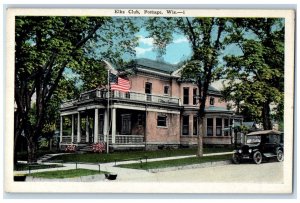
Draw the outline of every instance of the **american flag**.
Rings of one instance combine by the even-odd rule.
[[[115,90],[123,92],[129,92],[130,86],[130,81],[126,79],[119,77],[111,73],[110,74],[110,80],[111,90]]]

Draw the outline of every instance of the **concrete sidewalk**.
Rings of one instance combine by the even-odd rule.
[[[132,175],[136,177],[138,176],[142,176],[151,174],[151,173],[145,170],[131,169],[126,168],[116,167],[116,165],[127,164],[135,163],[139,163],[142,161],[144,164],[146,161],[146,159],[140,159],[142,160],[136,159],[138,160],[122,161],[117,162],[101,163],[77,163],[77,168],[81,168],[95,170],[99,170],[99,165],[101,171],[106,171],[112,173],[118,174],[118,176],[127,175],[125,176],[130,176]],[[35,170],[31,170],[30,173],[42,172],[49,171],[68,170],[72,169],[76,169],[76,163],[63,163],[63,167],[53,168],[39,169]],[[147,162],[161,161],[166,160],[170,160],[181,159],[185,158],[196,157],[196,155],[189,155],[187,156],[181,156],[167,157],[159,158],[147,159]],[[204,156],[209,156],[224,155],[231,154],[234,152],[224,152],[220,153],[214,153],[204,154]],[[13,173],[18,174],[27,174],[30,172],[27,170],[25,171],[16,171]],[[49,164],[51,163],[44,162],[45,164]],[[52,163],[50,164],[55,164],[55,162],[50,162]],[[62,163],[58,163],[56,164],[60,164]]]

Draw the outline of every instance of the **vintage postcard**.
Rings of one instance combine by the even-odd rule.
[[[5,192],[67,193],[71,192],[82,193],[239,193],[290,194],[293,190],[293,147],[294,49],[295,15],[294,10],[162,9],[16,9],[8,8],[6,18],[6,77]]]

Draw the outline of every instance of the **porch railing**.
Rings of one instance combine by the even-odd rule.
[[[142,135],[116,135],[115,138],[115,144],[143,144],[144,142],[144,136]],[[71,136],[63,136],[62,143],[71,144]],[[104,135],[99,135],[98,141],[104,141],[107,139],[104,139]],[[85,143],[85,140],[86,136],[82,135],[81,136],[81,142],[84,143]],[[77,143],[77,137],[75,134],[74,139],[74,143]],[[112,143],[112,137],[110,134],[109,139],[109,143]]]
[[[140,101],[149,102],[162,103],[166,103],[179,104],[179,98],[165,96],[161,96],[150,94],[145,94],[141,93],[131,92],[126,93],[117,91],[112,91],[111,94],[111,98],[116,98],[130,100]]]
[[[116,143],[119,144],[139,144],[144,142],[144,136],[142,135],[116,135]]]
[[[117,91],[110,91],[109,94],[109,98],[114,99],[118,99],[136,101],[146,102],[155,103],[165,104],[169,105],[170,104],[179,105],[179,98],[174,97],[162,96],[150,94],[146,94],[134,92],[126,92],[128,93]],[[103,99],[107,99],[108,97],[108,91],[106,90],[95,89],[85,92],[81,93],[79,99],[77,100],[73,100],[67,101],[61,104],[61,108],[65,108],[74,105],[75,102],[80,101],[84,101],[97,98]]]
[[[115,138],[115,144],[143,144],[144,142],[144,136],[142,135],[116,135]],[[100,135],[99,138],[100,141],[105,141],[104,136],[102,135]],[[109,143],[112,143],[112,138],[110,134],[109,139]]]
[[[61,104],[61,108],[65,108],[73,106],[76,101],[77,103],[77,99],[74,99],[66,101]]]

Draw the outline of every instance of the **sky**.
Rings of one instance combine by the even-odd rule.
[[[186,36],[182,35],[183,34],[174,33],[173,36],[173,42],[166,46],[166,53],[163,57],[164,61],[171,64],[177,64],[187,59],[191,58],[192,54],[192,50],[191,45],[189,41]],[[157,59],[157,54],[154,50],[153,47],[153,38],[149,38],[147,37],[149,33],[143,28],[135,35],[139,38],[139,43],[138,47],[135,48],[136,54],[136,58],[145,58],[155,60]],[[241,49],[237,46],[233,44],[231,44],[226,47],[223,53],[219,58],[222,64],[223,59],[222,59],[224,55],[229,54],[236,55],[240,55],[242,54]]]
[[[166,46],[166,53],[163,57],[164,61],[171,64],[176,64],[186,59],[190,58],[192,54],[192,50],[188,39],[183,35],[173,33],[173,42]],[[143,27],[136,35],[139,39],[139,46],[135,48],[136,52],[136,57],[139,58],[146,58],[156,60],[157,58],[157,54],[153,49],[153,38],[147,38],[148,34],[148,33]]]

